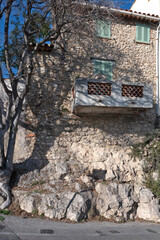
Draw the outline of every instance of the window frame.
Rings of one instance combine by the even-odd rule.
[[[109,20],[103,20],[97,19],[96,22],[96,37],[110,39],[111,37],[111,21]],[[104,30],[105,25],[108,29],[106,30],[110,33],[109,34],[105,34],[105,28]],[[103,32],[99,29],[102,28],[103,28]]]
[[[146,24],[136,23],[136,42],[150,44],[150,33],[151,27],[150,26]],[[141,30],[141,38],[140,40],[138,34],[138,29],[140,26]],[[147,38],[149,39],[145,40],[145,30],[147,30],[147,36],[148,34]]]
[[[100,75],[98,74],[104,75],[106,76],[106,80],[111,81],[112,81],[113,77],[113,72],[114,60],[102,59],[94,58],[93,60],[92,58],[94,69],[94,74],[96,75]],[[109,70],[108,69],[109,74],[105,74],[105,72],[103,74],[103,71],[105,71],[105,63],[106,64],[108,63],[110,69]],[[96,67],[96,63],[101,63],[102,65],[101,69],[99,73],[98,72],[99,69]],[[110,70],[110,73],[109,71]]]

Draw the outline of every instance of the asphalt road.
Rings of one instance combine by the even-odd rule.
[[[118,224],[106,222],[91,222],[74,224],[66,223],[55,222],[41,219],[26,219],[18,217],[10,216],[3,216],[6,218],[0,222],[0,240],[160,240],[160,224],[147,223],[137,222],[133,222],[121,224]]]

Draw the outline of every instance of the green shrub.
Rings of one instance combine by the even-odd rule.
[[[136,158],[141,159],[145,160],[144,161],[143,171],[145,172],[145,181],[146,187],[148,187],[153,193],[156,197],[160,198],[160,131],[158,130],[145,137],[144,141],[140,143],[136,144],[132,147],[132,151],[131,155],[136,161]],[[158,177],[157,180],[153,179],[153,172],[157,172],[158,173]]]
[[[0,216],[0,221],[3,221],[5,218],[2,216]]]
[[[9,210],[5,209],[1,210],[0,211],[1,214],[10,215],[11,213]]]

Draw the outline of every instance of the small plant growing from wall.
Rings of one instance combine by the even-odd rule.
[[[146,187],[150,188],[153,193],[156,197],[160,198],[160,131],[158,130],[145,137],[144,141],[133,146],[131,156],[136,160],[137,158],[142,160],[144,162],[143,166],[143,170],[145,174],[145,181]]]

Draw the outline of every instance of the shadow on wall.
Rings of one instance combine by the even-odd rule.
[[[15,186],[18,182],[20,177],[23,175],[36,170],[39,171],[45,167],[51,161],[66,160],[68,156],[68,147],[67,142],[77,142],[81,141],[85,143],[95,141],[100,145],[107,144],[131,145],[133,140],[133,135],[142,136],[147,132],[153,130],[154,120],[153,110],[149,110],[138,115],[120,115],[120,114],[100,116],[85,116],[79,117],[71,114],[71,89],[75,76],[93,78],[93,70],[92,63],[89,64],[91,57],[95,56],[95,46],[98,46],[98,52],[103,52],[103,54],[113,56],[118,54],[118,61],[122,62],[126,57],[116,45],[112,46],[112,42],[102,42],[95,39],[91,42],[81,38],[79,42],[75,35],[73,44],[71,49],[69,44],[66,40],[64,47],[72,50],[70,52],[58,47],[53,49],[52,53],[41,52],[35,58],[35,68],[30,91],[27,97],[25,121],[21,120],[21,126],[26,129],[26,135],[34,134],[30,137],[26,138],[27,151],[31,154],[28,158],[14,164],[15,172],[13,176]],[[121,76],[130,70],[132,74],[133,79],[137,78],[136,73],[138,72],[142,77],[143,73],[136,61],[136,53],[130,51],[129,54],[133,53],[132,58],[132,65],[126,65],[126,68],[117,62],[115,70],[121,73]],[[54,155],[50,150],[53,145],[55,149]],[[98,130],[102,136],[100,138],[97,134]],[[74,45],[77,40],[79,48]],[[134,77],[133,72],[136,72]],[[99,174],[95,172],[94,175]]]

